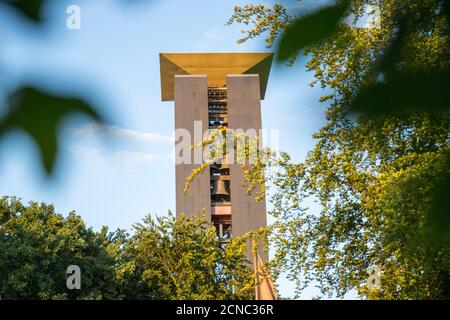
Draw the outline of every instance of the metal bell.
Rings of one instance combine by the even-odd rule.
[[[213,185],[212,194],[212,195],[217,196],[229,196],[229,194],[226,187],[225,182],[224,180],[215,180]]]
[[[223,175],[227,175],[229,174],[229,170],[230,168],[229,164],[225,163],[223,163],[220,168],[220,173]]]

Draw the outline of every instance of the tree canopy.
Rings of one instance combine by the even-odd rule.
[[[175,219],[170,213],[167,217],[153,219],[148,215],[142,222],[135,225],[133,235],[129,235],[123,230],[109,231],[105,226],[98,232],[86,226],[81,217],[72,212],[65,217],[56,212],[52,205],[32,202],[25,206],[19,199],[4,197],[0,199],[0,292],[1,299],[251,299],[254,295],[254,282],[253,273],[245,257],[246,248],[244,239],[233,240],[225,245],[220,243],[214,228],[209,225],[203,217]],[[81,289],[69,290],[66,285],[67,269],[71,265],[77,265],[81,271]]]
[[[128,268],[136,274],[142,289],[140,298],[151,296],[156,299],[197,300],[222,299],[249,299],[254,296],[253,273],[245,259],[246,243],[244,239],[236,239],[224,246],[220,243],[215,229],[208,225],[203,217],[187,218],[183,216],[177,220],[170,213],[168,217],[160,217],[155,220],[148,216],[140,223],[135,225],[136,232],[129,242],[125,250],[128,257],[130,257]]]
[[[120,231],[113,233],[109,233],[106,228],[96,232],[86,226],[82,219],[73,212],[66,217],[56,213],[53,206],[42,203],[31,203],[27,206],[22,204],[18,199],[3,197],[0,201],[0,296],[4,299],[112,299],[121,296],[121,288],[115,280],[115,267],[118,262],[121,243],[125,235]],[[82,271],[82,284],[80,290],[68,290],[66,286],[67,267],[71,265],[78,265]]]
[[[254,172],[260,170],[266,174],[265,181],[275,190],[271,200],[276,221],[272,226],[271,243],[276,253],[272,262],[275,273],[284,271],[297,283],[297,294],[314,281],[325,295],[342,296],[354,288],[363,297],[375,299],[450,299],[450,283],[449,154],[450,120],[448,90],[449,59],[450,55],[448,2],[436,0],[401,1],[393,0],[342,1],[305,16],[290,15],[279,3],[273,7],[248,5],[236,8],[229,23],[254,24],[241,41],[268,34],[267,44],[275,47],[279,61],[294,63],[298,53],[307,56],[306,70],[314,73],[315,78],[312,84],[331,89],[332,94],[321,97],[321,103],[327,103],[327,124],[315,134],[316,144],[303,163],[292,162],[288,154],[273,158],[260,166],[254,166],[247,175],[247,184],[254,187],[261,183],[263,175]],[[367,286],[368,270],[376,266],[381,269],[381,289]],[[320,212],[311,211],[306,204],[308,198],[319,204]]]

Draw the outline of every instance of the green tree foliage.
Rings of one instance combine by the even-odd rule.
[[[95,232],[86,226],[81,218],[73,212],[66,217],[56,213],[52,205],[41,204],[32,202],[27,207],[15,198],[3,197],[0,202],[0,292],[2,299],[112,299],[121,297],[120,288],[115,280],[115,266],[118,262],[121,243],[124,238],[123,232],[109,233],[105,227],[99,232]],[[81,290],[68,290],[66,286],[66,268],[71,265],[78,265],[81,269]]]
[[[286,8],[279,4],[275,4],[272,8],[262,5],[246,5],[242,7],[238,6],[234,7],[234,13],[227,23],[228,26],[234,23],[241,23],[245,25],[255,24],[254,28],[249,30],[242,30],[245,36],[237,41],[241,44],[248,40],[259,36],[264,33],[268,32],[269,34],[265,41],[268,48],[273,45],[275,40],[291,21],[292,17],[287,12]]]
[[[32,202],[28,205],[24,205],[16,198],[2,197],[0,201],[0,298],[6,299],[248,299],[254,296],[253,274],[245,259],[245,240],[236,239],[224,246],[219,243],[215,230],[201,218],[175,220],[173,216],[153,220],[149,217],[135,227],[135,233],[130,237],[122,229],[110,233],[106,227],[97,232],[86,226],[81,217],[72,212],[66,217],[56,213],[52,205]],[[66,270],[69,265],[78,265],[81,270],[81,290],[69,290],[66,285]]]
[[[316,75],[313,84],[330,89],[331,94],[320,98],[329,105],[326,115],[328,123],[313,136],[318,141],[303,163],[293,163],[287,154],[252,169],[261,171],[273,166],[268,176],[275,189],[273,214],[277,219],[272,228],[272,243],[277,250],[272,262],[277,271],[285,271],[298,284],[298,293],[314,279],[324,294],[342,295],[355,288],[361,296],[374,299],[450,299],[450,277],[449,160],[450,154],[449,145],[450,121],[448,91],[449,49],[448,1],[430,0],[405,1],[389,0],[343,1],[305,17],[288,18],[293,23],[280,24],[281,41],[277,48],[279,59],[284,60],[301,52],[309,58],[305,67]],[[381,290],[366,286],[367,271],[375,265],[381,268]],[[316,22],[334,24],[341,20],[333,30],[324,28],[315,38],[302,39]],[[252,36],[262,35],[259,16],[248,11],[245,19],[257,21]],[[260,185],[262,175],[254,172],[246,175],[249,185]],[[320,204],[321,212],[313,212],[305,206],[308,199]],[[342,18],[351,13],[355,23],[342,24]],[[372,24],[361,25],[361,19],[372,19]],[[315,18],[334,15],[335,19],[325,20]],[[239,8],[231,20],[238,22]],[[345,16],[338,12],[343,7],[347,8]],[[305,25],[310,29],[298,30]]]
[[[158,218],[154,220],[148,215],[142,223],[135,225],[136,232],[127,246],[126,251],[131,258],[129,267],[134,271],[139,280],[141,295],[137,298],[178,299],[250,299],[254,296],[253,273],[245,259],[246,243],[244,239],[233,240],[226,245],[221,245],[214,229],[209,226],[203,217],[195,217],[190,219],[183,217],[177,220],[170,213],[169,217]]]

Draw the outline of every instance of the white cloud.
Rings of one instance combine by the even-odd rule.
[[[140,152],[131,151],[127,150],[118,150],[113,153],[114,159],[120,162],[127,163],[145,162],[150,161],[155,159],[155,155],[150,153]]]
[[[80,158],[84,162],[107,169],[128,171],[137,169],[141,169],[146,166],[151,162],[171,162],[171,153],[166,149],[173,149],[173,135],[169,136],[156,132],[148,132],[140,131],[108,125],[100,125],[92,123],[76,128],[72,128],[68,130],[76,137],[70,148],[71,153]],[[106,139],[117,139],[120,144],[111,144],[100,146],[95,138]],[[161,144],[158,148],[151,144],[157,143]]]
[[[106,135],[111,137],[122,138],[126,138],[142,140],[148,142],[162,142],[162,143],[175,141],[173,136],[166,135],[156,132],[148,132],[140,131],[109,125],[102,125],[91,123],[86,125],[79,128],[74,128],[68,129],[72,132],[78,137],[85,138],[90,138],[94,136]]]
[[[297,10],[301,11],[296,13],[302,14],[305,14],[313,12],[322,8],[326,6],[332,5],[336,2],[333,0],[300,0],[302,1],[297,0],[296,2],[292,1],[285,5],[288,9]]]
[[[112,153],[114,164],[118,165],[123,171],[133,171],[143,167],[147,165],[151,162],[162,157],[156,154],[126,150],[119,150]]]
[[[221,39],[223,37],[218,33],[217,29],[212,29],[203,33],[201,39],[195,42],[194,45],[197,51],[213,51],[213,49],[211,46],[213,43]]]
[[[93,163],[99,165],[105,164],[104,163],[104,161],[102,152],[97,148],[84,146],[85,145],[76,144],[71,146],[69,150],[74,154],[79,157],[85,158],[86,159],[90,159],[92,164]]]
[[[112,170],[114,171],[118,169],[122,171],[130,171],[139,170],[153,162],[172,162],[172,153],[167,154],[161,153],[142,152],[122,149],[113,151],[105,150],[100,150],[94,147],[89,147],[81,145],[73,145],[70,150],[75,155],[91,165],[101,167],[105,170]]]

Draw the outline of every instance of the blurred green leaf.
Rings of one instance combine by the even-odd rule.
[[[354,99],[351,105],[351,111],[362,112],[373,115],[386,114],[386,115],[407,109],[422,111],[438,111],[449,108],[450,94],[450,74],[442,72],[426,73],[416,73],[398,72],[387,80],[379,82],[362,90],[358,96]]]
[[[102,117],[85,102],[77,98],[56,96],[48,94],[31,87],[23,87],[18,90],[8,97],[9,109],[7,113],[0,121],[0,137],[15,128],[20,128],[27,132],[33,138],[39,149],[41,158],[45,169],[48,174],[51,174],[57,154],[59,145],[58,140],[57,130],[61,120],[75,113],[81,113],[92,117],[97,121],[102,121]]]
[[[397,64],[402,61],[401,54],[402,50],[405,45],[407,34],[404,30],[406,29],[405,26],[404,17],[398,19],[399,23],[398,31],[382,54],[376,62],[375,60],[375,68],[384,73],[388,75],[394,74],[397,70]]]
[[[301,49],[306,47],[316,42],[323,40],[332,35],[335,31],[339,22],[344,15],[350,3],[350,0],[342,0],[333,6],[327,7],[316,12],[298,19],[288,26],[281,39],[278,50],[277,60],[284,61],[290,58],[294,55]]]
[[[8,5],[16,9],[20,13],[24,16],[31,20],[35,22],[40,22],[42,19],[41,12],[42,14],[42,8],[46,1],[47,0],[5,0],[4,2]]]
[[[441,180],[435,187],[433,194],[433,201],[430,213],[429,226],[433,236],[439,239],[446,239],[446,235],[450,234],[450,155],[447,153],[446,162],[446,167],[447,169],[443,175]],[[447,239],[449,238],[447,235]]]

